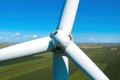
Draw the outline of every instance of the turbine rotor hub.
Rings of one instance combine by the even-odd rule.
[[[53,44],[55,48],[55,52],[59,53],[63,53],[65,48],[72,42],[72,38],[71,34],[65,31],[61,30],[55,30],[57,31],[53,31],[50,35],[50,36],[52,39]]]

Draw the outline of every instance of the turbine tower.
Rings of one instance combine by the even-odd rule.
[[[8,47],[1,49],[0,50],[0,61],[3,61],[12,59],[26,56],[44,52],[51,51],[53,52],[53,80],[68,80],[68,73],[69,75],[68,66],[68,58],[80,69],[91,79],[94,80],[109,80],[105,74],[100,70],[86,54],[73,42],[72,36],[71,34],[72,28],[75,18],[76,15],[79,2],[79,0],[66,0],[66,1],[61,18],[58,26],[56,30],[52,32],[49,36],[41,38],[26,42],[18,44]]]

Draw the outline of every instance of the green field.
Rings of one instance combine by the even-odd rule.
[[[0,80],[52,80],[52,54],[51,52],[47,52],[49,53],[39,54],[35,55],[18,59],[12,60],[10,61],[0,62]],[[85,53],[96,63],[99,67],[110,79],[111,80],[120,80],[120,45],[116,44],[93,44],[95,45],[89,44],[83,44],[80,46]],[[74,64],[70,62],[69,66],[70,66],[69,80],[89,80]],[[0,47],[1,48],[10,45],[1,44]]]

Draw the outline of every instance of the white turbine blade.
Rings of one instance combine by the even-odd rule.
[[[69,71],[68,68],[68,59],[65,55],[57,53],[54,53],[53,56],[53,80],[68,80]]]
[[[0,61],[2,61],[12,59],[21,57],[34,54],[36,53],[43,52],[47,51],[52,49],[52,45],[51,38],[49,37],[45,37],[43,38],[42,38],[30,41],[18,44],[8,47],[1,49],[0,50]]]
[[[95,65],[89,57],[85,54],[84,53],[83,51],[78,48],[80,47],[78,47],[72,42],[66,49],[65,51],[67,56],[82,70],[84,70],[82,71],[86,73],[85,74],[93,80],[109,80],[105,74]]]
[[[79,0],[66,0],[66,1],[63,12],[61,18],[60,22],[58,26],[58,30],[64,30],[68,32],[71,32],[74,21],[76,15],[79,2]]]

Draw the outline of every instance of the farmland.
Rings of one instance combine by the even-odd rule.
[[[25,57],[18,59],[8,61],[0,62],[0,80],[52,80],[52,53],[50,52],[46,52],[48,53],[34,55],[26,57]],[[110,79],[111,80],[120,80],[120,44],[81,44],[79,47],[95,62],[98,66]],[[70,66],[69,70],[70,70],[69,76],[69,80],[89,80],[74,64],[70,61],[69,67]],[[0,44],[0,48],[8,46],[13,44]]]

